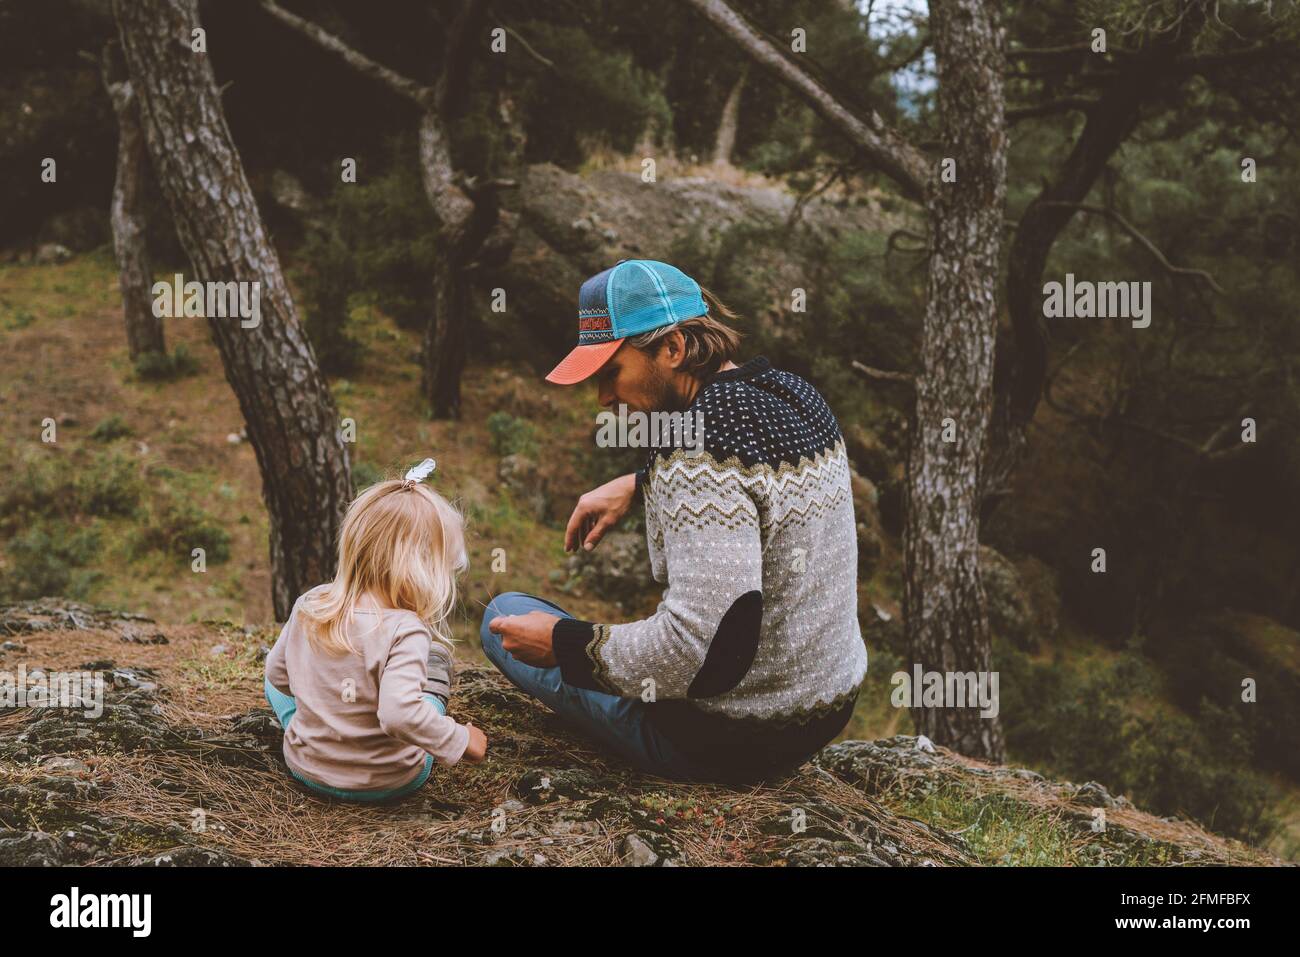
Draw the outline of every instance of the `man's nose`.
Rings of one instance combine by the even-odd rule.
[[[602,408],[611,409],[616,401],[616,396],[613,390],[602,384],[599,388],[598,393],[598,400]]]

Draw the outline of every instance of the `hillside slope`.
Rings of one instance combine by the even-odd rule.
[[[255,457],[240,435],[240,414],[202,320],[169,321],[169,344],[186,348],[195,369],[174,381],[145,381],[127,362],[114,267],[106,249],[61,263],[0,266],[0,357],[9,372],[0,383],[0,466],[0,603],[52,595],[136,610],[175,625],[222,619],[259,629],[270,621],[266,520]],[[705,210],[725,223],[741,213],[746,191],[683,181],[676,190],[682,222],[675,226],[664,205],[635,207],[636,185],[615,170],[597,174],[600,190],[549,168],[536,169],[540,187],[510,268],[541,282],[494,338],[510,345],[509,355],[470,365],[464,382],[465,414],[460,422],[429,422],[421,413],[417,387],[419,338],[358,297],[349,325],[362,353],[354,374],[330,382],[341,413],[357,424],[353,461],[359,487],[429,454],[440,462],[433,481],[467,513],[470,562],[454,624],[466,664],[483,663],[475,637],[482,604],[504,589],[544,593],[587,620],[628,620],[650,612],[657,601],[634,516],[583,564],[562,553],[562,526],[578,494],[631,467],[620,451],[593,447],[595,402],[589,392],[548,388],[528,366],[550,351],[508,331],[515,321],[540,325],[543,312],[569,328],[568,270],[635,252],[623,243],[637,232],[595,228],[635,208],[665,233],[698,224]],[[1205,730],[1227,727],[1212,713],[1192,728],[1181,716],[1196,712],[1196,690],[1212,678],[1232,679],[1239,666],[1187,653],[1183,631],[1172,636],[1184,669],[1159,682],[1132,680],[1127,651],[1100,643],[1065,612],[1051,567],[1029,555],[1009,561],[986,548],[991,620],[1004,645],[998,648],[1016,759],[1061,776],[1101,780],[1167,813],[1192,814],[1204,823],[1252,841],[1251,812],[1276,808],[1286,827],[1268,848],[1293,860],[1300,845],[1300,801],[1292,781],[1278,774],[1259,796],[1238,789],[1254,758],[1226,733],[1208,740]],[[850,414],[843,419],[855,464],[854,494],[859,524],[859,611],[873,665],[846,738],[875,739],[911,732],[909,712],[891,706],[889,675],[908,661],[900,614],[898,434],[861,427]],[[1285,661],[1293,677],[1298,635],[1262,619],[1245,628],[1239,615],[1222,626],[1256,662]],[[1068,511],[1078,504],[1066,483],[1042,480],[1025,507],[1032,516]],[[809,212],[826,229],[869,228],[877,210],[826,206]],[[596,219],[572,228],[591,241],[575,253],[560,229],[579,208]],[[1294,677],[1260,700],[1278,728]],[[1047,459],[1065,463],[1076,458],[1045,432],[1037,437]],[[760,190],[754,204],[770,219],[789,212]],[[208,549],[206,571],[192,571],[189,554],[196,544]],[[57,422],[57,442],[41,441],[45,419]],[[1208,646],[1232,649],[1233,643],[1211,635]],[[1259,753],[1286,753],[1285,742]]]
[[[1118,864],[1274,864],[1275,858],[1187,823],[1148,815],[1095,784],[1056,783],[1027,770],[987,766],[907,736],[832,744],[791,778],[748,790],[677,784],[640,774],[601,756],[489,668],[462,668],[453,699],[453,714],[483,727],[490,741],[487,763],[438,770],[418,793],[389,807],[358,807],[325,802],[291,782],[279,755],[281,734],[260,693],[263,656],[275,632],[215,623],[161,628],[146,618],[68,602],[48,601],[0,607],[0,672],[97,670],[104,676],[103,714],[93,721],[74,708],[7,708],[0,716],[0,865],[70,864],[211,865],[280,864],[702,865],[707,864],[825,865]]]

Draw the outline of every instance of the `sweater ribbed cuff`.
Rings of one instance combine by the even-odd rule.
[[[606,690],[597,683],[594,676],[595,662],[589,657],[587,649],[593,640],[596,627],[594,623],[571,618],[559,618],[553,627],[552,636],[553,651],[559,665],[564,682],[571,686],[600,691]]]

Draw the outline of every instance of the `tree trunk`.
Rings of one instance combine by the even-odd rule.
[[[989,675],[992,669],[991,636],[978,562],[980,470],[992,405],[992,382],[997,314],[996,295],[1004,211],[1007,142],[1004,127],[1003,36],[993,3],[988,0],[931,0],[930,17],[939,80],[938,102],[943,142],[940,156],[956,160],[956,182],[944,182],[934,174],[927,189],[931,249],[917,393],[907,468],[904,541],[905,565],[903,616],[913,663],[928,671]],[[943,708],[912,708],[916,728],[937,743],[969,755],[1002,762],[1006,752],[999,719],[981,717],[979,706],[954,707],[949,700]],[[945,441],[945,426],[951,424],[956,441]]]
[[[110,49],[106,49],[102,59],[104,82],[115,112],[119,133],[115,178],[110,213],[129,355],[133,362],[149,353],[163,354],[166,350],[162,318],[153,313],[152,275],[145,239],[145,218],[142,193],[147,160],[147,149],[132,85],[128,79],[113,79]]]
[[[468,303],[467,281],[464,266],[484,236],[471,229],[471,223],[476,217],[475,203],[456,182],[443,119],[437,109],[429,109],[422,118],[419,133],[419,152],[422,180],[427,197],[438,221],[437,260],[433,265],[433,312],[426,326],[422,351],[422,392],[434,418],[457,418],[460,410],[460,381],[466,359],[466,307]]]
[[[258,284],[261,321],[246,329],[239,318],[207,318],[228,379],[236,393],[259,464],[269,516],[273,602],[277,619],[286,619],[298,594],[334,576],[335,541],[351,491],[349,459],[339,428],[337,410],[301,328],[275,251],[269,242],[224,117],[209,57],[190,51],[191,30],[199,25],[196,0],[114,0],[113,8],[155,171],[197,280]]]
[[[1127,76],[1104,92],[1097,106],[1089,111],[1087,122],[1071,153],[1021,215],[1010,247],[1005,287],[1013,338],[1005,343],[996,384],[996,408],[982,493],[986,517],[1009,490],[1010,481],[1025,447],[1025,432],[1039,402],[1047,373],[1048,345],[1042,317],[1042,277],[1053,245],[1076,211],[1069,204],[1083,202],[1108,162],[1135,127],[1148,90],[1157,83],[1155,76],[1139,83]]]
[[[736,141],[740,100],[748,75],[748,66],[746,62],[731,89],[723,108],[715,140],[713,162],[716,166],[730,164]]]

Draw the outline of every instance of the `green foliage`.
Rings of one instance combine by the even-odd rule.
[[[516,91],[526,108],[529,157],[546,157],[562,164],[576,165],[584,159],[583,145],[595,142],[617,150],[630,150],[647,126],[666,128],[671,114],[658,80],[637,64],[633,53],[605,42],[605,38],[578,27],[535,20],[524,27],[534,46],[554,61],[563,64],[563,69],[550,70],[523,57]]]
[[[11,536],[5,544],[5,563],[12,571],[0,591],[14,600],[44,594],[83,598],[99,576],[84,567],[99,557],[101,543],[114,528],[130,523],[125,537],[137,557],[147,550],[160,550],[188,563],[191,548],[204,547],[209,563],[219,563],[229,558],[231,537],[218,521],[198,503],[209,499],[213,491],[204,478],[166,468],[153,468],[146,483],[138,462],[124,454],[105,451],[94,455],[87,464],[71,467],[60,457],[28,455],[15,466],[12,480],[0,494],[0,531]]]
[[[119,415],[114,414],[98,423],[91,433],[91,439],[102,442],[110,442],[119,438],[127,437],[133,434],[132,430]]]
[[[13,530],[39,518],[43,514],[65,508],[70,503],[75,502],[75,491],[72,487],[72,477],[66,469],[61,470],[59,460],[50,454],[25,454],[11,469],[4,484],[0,486],[0,520],[5,528]]]
[[[78,502],[83,513],[94,516],[131,516],[135,514],[142,498],[142,487],[137,464],[125,456],[121,454],[98,458],[92,467],[78,472],[75,482]]]
[[[518,453],[532,455],[537,451],[536,429],[532,423],[503,411],[491,413],[487,420],[487,424],[494,452],[501,457]]]
[[[100,547],[100,536],[94,528],[79,528],[63,520],[41,520],[10,540],[6,545],[8,571],[0,580],[0,600],[17,601],[52,596],[83,599],[97,575],[85,568],[97,558]]]
[[[849,363],[852,358],[885,369],[906,370],[916,367],[908,315],[917,315],[922,305],[903,276],[894,275],[884,254],[886,238],[880,234],[849,232],[830,239],[808,230],[740,223],[711,236],[694,229],[673,244],[668,258],[681,264],[741,317],[745,355],[765,354],[776,364],[815,381],[842,422],[857,421],[872,427],[883,410],[872,404],[872,390],[865,389]],[[781,260],[802,263],[801,281],[807,294],[807,313],[792,313],[790,299],[773,306],[770,277],[775,249]]]
[[[184,344],[179,344],[171,353],[149,352],[141,355],[133,362],[133,368],[137,377],[146,381],[170,381],[193,375],[199,370],[198,361]]]
[[[354,487],[358,493],[370,486],[384,479],[384,471],[367,461],[353,461],[351,471]]]
[[[228,561],[230,554],[230,535],[217,521],[191,499],[173,494],[166,494],[151,507],[149,518],[139,529],[134,540],[136,553],[148,550],[160,551],[180,563],[189,563],[194,548],[204,548],[206,560],[210,565]]]
[[[343,240],[338,228],[313,232],[303,249],[303,254],[309,264],[309,271],[300,281],[305,317],[304,324],[322,371],[331,375],[347,375],[355,372],[359,364],[361,345],[348,333],[349,301],[356,284],[353,252]]]
[[[1189,718],[1152,702],[1161,690],[1160,675],[1144,659],[1127,652],[1112,664],[1076,671],[1060,662],[1037,664],[1015,649],[999,642],[995,654],[1001,676],[1001,715],[1009,749],[1018,757],[1046,767],[1049,774],[1080,780],[1095,780],[1156,814],[1184,814],[1228,835],[1260,843],[1278,827],[1269,809],[1270,795],[1264,780],[1253,770],[1250,744],[1238,715],[1204,702],[1200,713]]]
[[[4,328],[10,331],[16,331],[27,327],[34,323],[36,316],[30,310],[22,309],[17,309],[5,318],[4,323]]]
[[[354,184],[339,184],[334,191],[331,233],[308,246],[311,274],[302,282],[309,307],[309,322],[319,322],[330,331],[322,341],[327,351],[347,346],[341,332],[345,328],[346,299],[351,292],[365,293],[379,309],[404,328],[423,329],[432,309],[433,269],[437,254],[437,224],[419,178],[414,148],[399,138],[388,173]]]

